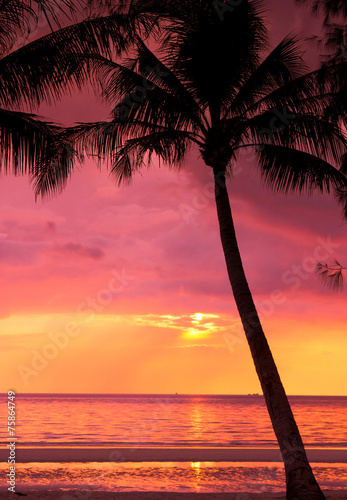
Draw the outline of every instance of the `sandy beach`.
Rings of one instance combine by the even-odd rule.
[[[28,500],[68,500],[72,499],[95,500],[183,500],[285,500],[285,493],[252,494],[250,493],[188,493],[166,492],[96,492],[83,494],[83,491],[48,492],[40,491],[28,493],[25,497]],[[347,491],[325,491],[326,500],[347,500]],[[3,494],[3,498],[9,498],[13,499],[13,493],[8,492]]]
[[[24,448],[18,447],[16,451],[16,463],[45,462],[124,462],[210,462],[283,462],[278,447],[220,447],[216,448],[210,447],[111,447],[32,447]],[[347,463],[347,448],[307,448],[307,454],[310,461],[316,463]],[[0,462],[6,462],[8,457],[8,450],[3,447],[0,451]]]
[[[19,447],[16,451],[17,466],[16,473],[16,493],[25,495],[28,500],[114,500],[275,500],[285,500],[285,486],[279,450],[274,447],[221,447],[217,448],[167,447],[72,447]],[[342,448],[312,448],[307,450],[310,459],[322,481],[321,486],[325,490],[327,500],[347,500],[347,489],[342,490],[346,484],[345,480],[347,457],[347,450]],[[8,449],[0,449],[0,456],[3,470],[7,470],[6,458],[8,454]],[[2,498],[13,498],[13,493],[8,491],[3,487],[0,494]],[[273,488],[264,488],[269,484]]]

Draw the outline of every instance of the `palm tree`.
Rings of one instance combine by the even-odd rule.
[[[131,0],[110,8],[110,14],[60,29],[4,57],[0,63],[0,90],[1,105],[37,104],[43,100],[53,100],[91,79],[97,85],[101,80],[104,95],[113,105],[111,121],[80,125],[57,135],[66,147],[74,145],[78,153],[88,152],[111,161],[113,173],[119,181],[129,181],[135,172],[155,156],[170,166],[180,167],[190,146],[197,148],[206,165],[212,168],[215,181],[215,196],[222,244],[231,286],[285,465],[288,500],[313,500],[324,499],[307,459],[303,443],[261,325],[245,275],[237,243],[226,183],[226,175],[231,174],[240,152],[247,148],[254,151],[264,181],[277,191],[310,192],[314,189],[325,192],[347,188],[344,172],[336,168],[346,147],[346,139],[339,125],[345,115],[346,99],[334,75],[317,71],[306,72],[295,37],[287,37],[268,54],[267,30],[261,17],[261,1],[244,0],[233,7],[229,2],[206,0]],[[37,194],[41,195],[64,186],[73,164],[72,153],[64,163],[56,155],[53,162],[38,161],[34,154],[29,155]],[[21,137],[26,141],[20,152],[20,165],[26,162],[25,149],[30,146],[30,132],[24,131]],[[12,152],[15,142],[10,135],[2,150]]]
[[[206,165],[213,169],[215,184],[215,197],[222,245],[231,286],[285,465],[288,500],[316,500],[325,498],[316,481],[309,465],[303,443],[261,324],[246,278],[238,246],[226,184],[226,176],[230,174],[240,152],[246,148],[253,149],[264,181],[276,191],[308,193],[315,189],[323,193],[347,188],[345,173],[337,168],[346,146],[346,138],[339,125],[346,106],[345,96],[336,86],[335,79],[316,71],[306,72],[296,38],[288,36],[268,54],[267,30],[261,17],[261,2],[245,0],[232,9],[228,3],[205,0],[155,1],[135,0],[119,9],[137,16],[141,12],[154,13],[157,17],[146,33],[138,31],[123,57],[112,59],[94,55],[80,60],[81,67],[103,83],[103,96],[114,106],[110,121],[81,124],[68,131],[80,153],[86,152],[111,163],[111,171],[119,182],[129,182],[136,171],[155,157],[172,167],[181,166],[190,147],[197,148]],[[35,186],[41,192],[40,181]]]

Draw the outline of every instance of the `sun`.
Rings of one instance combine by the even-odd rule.
[[[187,326],[187,327],[183,335],[185,337],[194,337],[203,338],[208,336],[209,332],[209,328],[206,328],[207,324],[204,323],[204,320],[209,316],[202,313],[194,313],[189,316],[189,321],[190,319],[191,326]]]
[[[203,319],[204,315],[201,313],[196,313],[190,316],[191,319],[192,317],[192,322],[193,324],[197,324]]]

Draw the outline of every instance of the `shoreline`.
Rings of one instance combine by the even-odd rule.
[[[258,462],[274,462],[281,463],[282,459],[279,449],[275,447],[226,447],[220,448],[210,447],[113,447],[25,447],[16,446],[16,463],[47,462],[51,463],[58,462],[144,462]],[[306,448],[308,458],[311,463],[347,463],[347,448]],[[7,462],[9,454],[8,447],[0,448],[0,462]]]
[[[27,495],[25,500],[63,500],[87,498],[93,500],[186,500],[285,500],[285,492],[277,493],[239,493],[235,492],[231,493],[184,493],[155,491],[151,492],[94,492],[87,496],[83,496],[83,490],[49,491],[27,491],[18,489],[18,492]],[[336,490],[323,490],[327,500],[347,500],[347,492]],[[13,493],[9,492],[3,494],[3,498],[13,498]]]

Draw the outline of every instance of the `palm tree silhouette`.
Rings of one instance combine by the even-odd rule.
[[[76,85],[80,87],[89,79],[103,85],[103,96],[113,104],[111,121],[83,124],[68,130],[59,138],[82,154],[86,152],[112,162],[111,170],[119,182],[130,180],[136,171],[156,157],[172,167],[181,166],[189,149],[195,145],[207,166],[212,167],[215,183],[215,196],[221,239],[231,286],[285,465],[288,500],[320,500],[325,498],[318,485],[308,462],[304,446],[256,310],[245,275],[236,237],[226,184],[226,175],[231,172],[240,152],[246,149],[253,150],[264,181],[276,191],[299,192],[346,190],[347,182],[344,173],[336,168],[346,148],[346,139],[339,125],[346,108],[346,101],[335,73],[306,72],[296,38],[288,36],[268,54],[267,30],[261,16],[261,4],[259,0],[237,2],[204,0],[131,0],[112,7],[108,17],[88,21],[63,29],[27,46],[19,54],[12,54],[0,62],[0,79],[8,78],[2,103],[17,103],[22,99],[32,102],[56,98]],[[64,186],[73,162],[71,153],[65,162],[55,155],[53,162],[46,162],[29,153],[30,163],[37,193],[42,195]],[[25,147],[31,147],[30,131],[24,130],[25,144],[20,150],[24,157]],[[8,76],[15,66],[18,85],[10,86]],[[9,141],[3,149],[11,150]]]
[[[343,173],[336,168],[346,147],[346,139],[338,124],[345,105],[344,97],[337,87],[335,78],[325,74],[323,82],[318,71],[307,72],[295,38],[288,35],[267,57],[267,31],[260,14],[261,2],[244,0],[235,8],[222,2],[180,0],[167,2],[135,1],[123,7],[136,17],[145,12],[152,14],[146,30],[138,31],[127,54],[120,61],[93,55],[79,61],[95,79],[99,78],[103,85],[103,95],[114,105],[111,121],[81,124],[69,130],[80,153],[87,152],[103,161],[111,161],[111,171],[120,182],[130,181],[134,173],[144,165],[150,164],[153,155],[174,168],[182,164],[190,147],[195,146],[206,164],[214,170],[215,196],[222,244],[231,286],[285,465],[288,500],[313,500],[325,498],[315,479],[307,459],[303,443],[258,316],[245,275],[238,247],[226,184],[226,174],[231,172],[240,151],[247,147],[254,151],[263,179],[276,191],[310,192],[314,189],[324,192],[346,188],[347,181]]]

